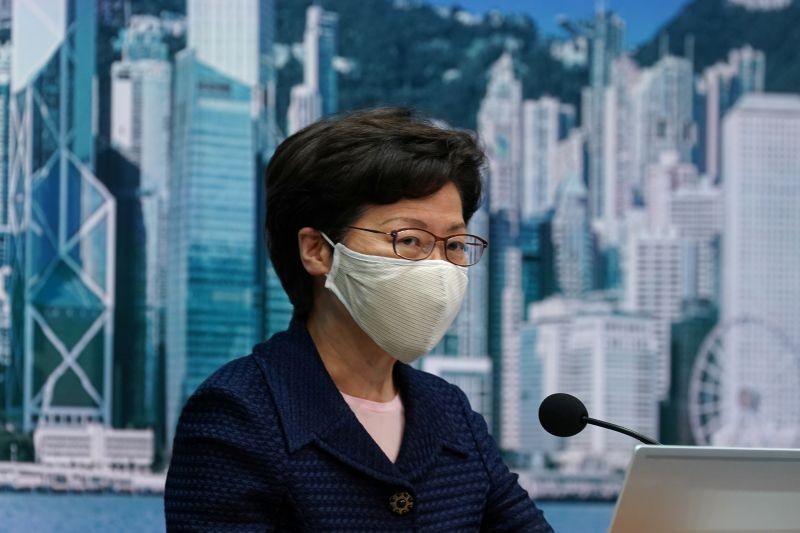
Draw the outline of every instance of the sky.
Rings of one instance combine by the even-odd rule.
[[[458,6],[475,13],[484,13],[494,8],[505,13],[524,13],[530,15],[545,34],[563,35],[556,24],[556,15],[565,14],[571,18],[588,18],[594,13],[597,0],[428,0],[432,5]],[[639,0],[605,0],[605,6],[619,14],[626,22],[626,46],[634,47],[654,35],[657,29],[673,17],[688,0],[661,0],[657,1]]]

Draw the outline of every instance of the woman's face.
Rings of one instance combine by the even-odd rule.
[[[433,195],[418,199],[404,199],[392,204],[371,206],[355,221],[350,225],[358,227],[388,232],[402,228],[416,228],[423,229],[442,237],[465,232],[466,228],[462,213],[462,204],[458,190],[453,183],[449,182]],[[396,257],[393,249],[391,236],[349,229],[342,240],[345,246],[360,253],[390,257]],[[445,259],[441,241],[434,249],[429,259]]]

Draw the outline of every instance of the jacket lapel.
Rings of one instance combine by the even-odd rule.
[[[452,420],[462,417],[460,406],[451,406],[447,396],[453,396],[444,384],[437,379],[427,375],[401,362],[396,362],[394,369],[395,381],[401,392],[405,409],[406,421],[402,445],[395,466],[411,481],[423,475],[437,460],[442,448],[446,448],[463,457],[467,456],[468,450]]]
[[[332,381],[303,322],[294,319],[287,331],[273,336],[268,342],[257,346],[253,354],[267,381],[272,392],[286,437],[289,454],[313,442],[339,460],[377,479],[403,486],[420,475],[435,462],[443,445],[465,455],[466,447],[458,440],[441,402],[428,379],[424,379],[422,373],[400,362],[395,363],[394,376],[404,404],[406,421],[402,445],[395,465],[390,461],[360,423]]]
[[[288,330],[272,337],[267,343],[258,345],[253,354],[270,387],[286,437],[288,449],[290,454],[313,442],[341,461],[373,477],[395,484],[402,484],[402,475],[383,453],[355,416],[330,377],[303,322],[294,319]]]

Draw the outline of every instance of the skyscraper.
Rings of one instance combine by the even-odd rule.
[[[169,232],[170,248],[167,291],[167,426],[169,443],[184,402],[202,381],[223,363],[247,353],[258,339],[257,286],[256,237],[259,231],[256,207],[256,169],[261,71],[260,24],[264,1],[252,0],[233,3],[220,0],[192,0],[187,4],[188,46],[177,56],[173,106],[172,172],[169,191]]]
[[[800,425],[795,417],[800,400],[796,389],[798,348],[800,341],[797,325],[800,320],[800,278],[797,274],[797,266],[800,262],[800,222],[798,177],[800,173],[800,96],[777,94],[748,94],[741,98],[723,120],[722,179],[724,186],[723,269],[721,321],[727,323],[745,317],[762,321],[766,327],[734,329],[725,339],[724,396],[720,401],[724,407],[720,443],[734,445],[742,439],[793,446],[800,444]],[[777,432],[767,429],[771,425],[785,435],[794,431],[794,441],[772,441]],[[756,429],[747,426],[754,423],[759,424]]]
[[[672,193],[671,210],[672,224],[677,230],[680,239],[688,244],[691,256],[682,258],[684,269],[689,269],[689,274],[684,276],[684,298],[696,298],[713,301],[719,304],[720,267],[719,244],[722,232],[723,216],[722,192],[720,188],[713,185],[705,178],[695,185],[684,185]],[[687,283],[686,279],[692,279],[693,283]]]
[[[624,218],[625,212],[633,205],[633,188],[640,178],[636,174],[634,164],[634,151],[637,141],[637,134],[634,128],[634,118],[637,114],[637,106],[639,102],[632,96],[642,73],[638,66],[630,57],[623,55],[614,60],[611,67],[611,81],[604,94],[603,154],[602,183],[604,190],[600,195],[603,200],[603,222],[602,229],[609,230],[615,222]],[[604,233],[604,239],[610,237]]]
[[[111,147],[116,153],[105,158],[108,182],[114,182],[118,200],[119,258],[127,258],[117,265],[118,297],[116,330],[119,337],[115,347],[115,422],[122,426],[153,426],[164,421],[158,406],[164,384],[160,371],[164,350],[167,249],[167,215],[168,205],[171,92],[172,74],[161,21],[157,17],[135,16],[121,33],[122,60],[111,65]]]
[[[588,195],[582,179],[577,175],[572,175],[560,184],[552,221],[552,237],[555,268],[558,290],[567,297],[577,297],[592,290],[593,280],[593,246],[588,215]]]
[[[716,300],[718,281],[718,242],[722,227],[722,213],[721,192],[719,188],[710,184],[708,178],[699,176],[696,167],[690,163],[680,162],[675,152],[663,152],[659,163],[650,166],[647,178],[647,200],[648,227],[662,231],[674,229],[680,242],[680,253],[682,298]]]
[[[289,107],[287,113],[287,133],[291,134],[314,122],[323,116],[336,112],[338,105],[337,75],[333,63],[336,53],[338,15],[324,10],[319,5],[312,5],[307,8],[304,41],[304,79],[302,84],[292,87]]]
[[[478,131],[486,146],[488,166],[490,233],[489,240],[492,244],[489,249],[489,352],[494,367],[493,402],[494,407],[493,428],[502,448],[515,451],[520,445],[520,422],[519,326],[521,322],[523,301],[521,273],[522,258],[518,240],[520,228],[520,201],[519,196],[521,175],[522,133],[521,129],[522,87],[515,75],[511,55],[506,51],[491,67],[489,83],[478,114]]]
[[[691,61],[674,56],[664,56],[655,65],[643,71],[633,92],[635,111],[633,118],[634,145],[633,156],[633,190],[642,196],[646,188],[645,178],[647,173],[648,166],[659,161],[661,154],[667,151],[677,153],[679,161],[691,162],[695,135],[693,119],[693,75]]]
[[[721,157],[721,132],[722,118],[743,94],[763,92],[766,67],[765,54],[748,46],[729,51],[727,62],[719,62],[705,69],[696,83],[696,101],[698,125],[698,144],[695,161],[701,171],[715,181],[719,178]]]
[[[588,151],[588,178],[590,198],[589,206],[592,219],[605,217],[606,200],[604,196],[606,189],[604,182],[605,108],[604,103],[606,87],[610,84],[612,62],[623,53],[625,23],[620,17],[612,13],[600,10],[595,15],[590,32],[590,85],[583,98],[587,105],[582,106],[587,137]]]
[[[522,199],[522,217],[527,218],[539,214],[553,206],[559,184],[558,161],[558,150],[559,142],[566,138],[575,123],[575,110],[573,106],[560,103],[557,99],[550,97],[543,97],[537,100],[524,101],[523,108]]]
[[[111,381],[114,295],[115,201],[94,174],[92,85],[95,72],[96,3],[90,0],[66,1],[25,0],[15,3],[12,21],[13,47],[9,189],[13,199],[9,211],[11,229],[14,235],[13,330],[20,336],[13,338],[14,363],[23,365],[23,429],[30,432],[36,424],[110,423],[112,386]]]

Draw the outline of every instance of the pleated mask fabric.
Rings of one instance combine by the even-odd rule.
[[[441,339],[456,317],[463,301],[468,282],[467,269],[444,260],[429,259],[418,261],[363,254],[353,251],[341,243],[334,244],[323,234],[324,238],[334,247],[332,267],[326,276],[325,287],[335,294],[365,333],[381,348],[400,361],[410,363],[431,350]]]

